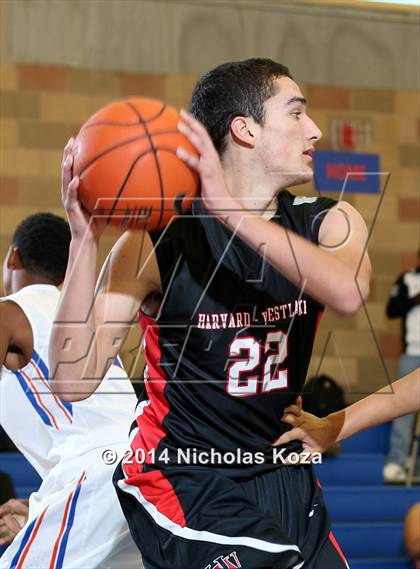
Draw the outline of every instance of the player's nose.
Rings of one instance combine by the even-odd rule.
[[[318,127],[314,121],[309,117],[308,118],[308,122],[306,126],[306,133],[307,139],[312,141],[314,142],[319,141],[322,137],[322,132]]]

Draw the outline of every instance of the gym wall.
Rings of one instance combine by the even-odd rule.
[[[0,254],[4,256],[12,231],[22,218],[36,211],[49,210],[63,215],[59,194],[61,153],[65,142],[94,111],[113,99],[139,95],[160,98],[178,107],[187,105],[192,86],[200,73],[222,61],[256,55],[274,57],[289,65],[309,101],[309,112],[325,134],[318,148],[332,149],[332,121],[339,119],[365,119],[370,121],[372,143],[357,146],[356,151],[380,153],[382,171],[391,173],[379,210],[379,196],[349,195],[345,197],[359,210],[372,230],[370,245],[373,273],[371,294],[365,309],[348,318],[326,314],[322,322],[310,371],[328,373],[345,386],[350,401],[387,383],[387,375],[395,378],[400,350],[400,321],[389,322],[384,315],[384,307],[393,281],[401,271],[415,264],[419,242],[420,132],[419,93],[415,90],[419,40],[413,40],[413,19],[411,13],[363,12],[350,8],[344,9],[284,3],[283,12],[270,6],[270,2],[230,2],[202,2],[203,6],[188,2],[106,2],[64,2],[32,0],[28,2],[2,2],[2,60],[0,76],[1,102],[0,137],[1,152],[0,173]],[[102,245],[102,260],[116,236],[111,231]],[[296,188],[299,194],[313,195],[313,187]]]

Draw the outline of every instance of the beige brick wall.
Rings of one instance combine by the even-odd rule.
[[[378,196],[355,194],[343,197],[359,210],[372,232],[369,247],[373,270],[371,293],[365,308],[349,319],[326,314],[321,324],[309,373],[323,371],[336,377],[349,391],[348,399],[353,400],[387,383],[389,377],[396,378],[398,359],[400,352],[400,321],[388,321],[385,315],[385,307],[392,284],[400,272],[416,264],[416,252],[419,246],[420,132],[420,96],[417,92],[335,88],[307,85],[306,91],[313,116],[324,131],[324,137],[320,145],[326,149],[331,149],[329,121],[338,118],[365,118],[370,120],[372,125],[372,144],[355,147],[357,151],[380,154],[381,171],[389,172],[390,176],[381,205]]]
[[[326,313],[321,325],[310,370],[330,373],[353,393],[350,399],[386,383],[388,375],[395,377],[399,351],[399,322],[388,322],[384,315],[384,307],[392,282],[402,270],[415,263],[419,243],[420,127],[419,94],[407,91],[401,92],[306,85],[304,89],[314,118],[324,131],[321,148],[331,148],[330,123],[333,118],[368,118],[372,123],[372,144],[356,150],[380,153],[382,171],[390,172],[391,176],[371,237],[370,250],[373,268],[372,291],[365,310],[347,319]],[[99,71],[68,67],[27,64],[5,64],[0,67],[1,110],[0,123],[0,254],[4,256],[14,227],[25,215],[46,209],[63,215],[59,194],[61,153],[65,142],[94,111],[112,99],[136,95],[159,97],[178,107],[186,105],[196,77],[192,75],[137,75],[125,72]],[[378,206],[378,196],[351,195],[347,198],[361,212],[370,228]],[[104,242],[101,254],[102,259],[115,238],[111,233]],[[312,187],[304,187],[299,193],[313,193]]]

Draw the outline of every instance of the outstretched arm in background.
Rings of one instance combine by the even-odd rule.
[[[345,439],[361,431],[392,420],[400,416],[415,412],[420,410],[420,370],[419,368],[403,378],[340,411],[331,414],[322,419],[302,410],[299,405],[293,405],[285,409],[282,420],[294,427],[275,441],[274,446],[283,445],[293,440],[300,440],[305,451],[314,452],[323,452],[334,443]]]

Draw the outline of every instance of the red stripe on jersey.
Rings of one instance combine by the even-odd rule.
[[[153,319],[141,314],[140,324],[144,332],[145,358],[148,368],[148,376],[145,380],[145,385],[150,403],[137,418],[138,431],[131,444],[133,454],[127,461],[123,461],[123,469],[126,475],[125,482],[139,488],[145,499],[154,505],[164,515],[181,526],[186,526],[184,512],[172,485],[164,475],[158,469],[145,473],[143,463],[149,464],[153,462],[154,453],[152,451],[157,448],[162,439],[167,435],[163,427],[163,420],[169,412],[169,404],[164,394],[167,381],[165,374],[161,367],[161,351],[159,343],[159,327]],[[145,462],[140,462],[141,454],[142,454]]]
[[[161,367],[161,351],[159,343],[159,327],[153,319],[142,315],[140,318],[140,323],[143,329],[145,347],[144,352],[148,370],[148,376],[145,380],[145,385],[150,403],[143,411],[137,420],[139,430],[131,445],[131,449],[141,448],[147,452],[156,448],[162,439],[167,435],[163,427],[163,421],[169,411],[169,404],[165,397],[164,392],[167,382],[166,376]],[[147,454],[146,463],[152,462],[152,458],[150,454]]]
[[[329,538],[340,557],[343,561],[344,562],[346,567],[349,567],[346,559],[339,545],[336,540],[334,535],[333,535],[332,531],[330,531],[329,536]]]
[[[159,327],[153,319],[142,315],[140,322],[144,331],[145,351],[145,357],[148,367],[148,374],[149,378],[146,382],[146,387],[149,398],[157,419],[161,424],[169,409],[169,405],[163,393],[166,386],[167,381],[165,372],[161,369],[161,351],[159,343],[159,336],[160,332]]]
[[[315,336],[318,331],[321,321],[322,318],[324,314],[325,310],[323,309],[318,312],[314,335]]]

